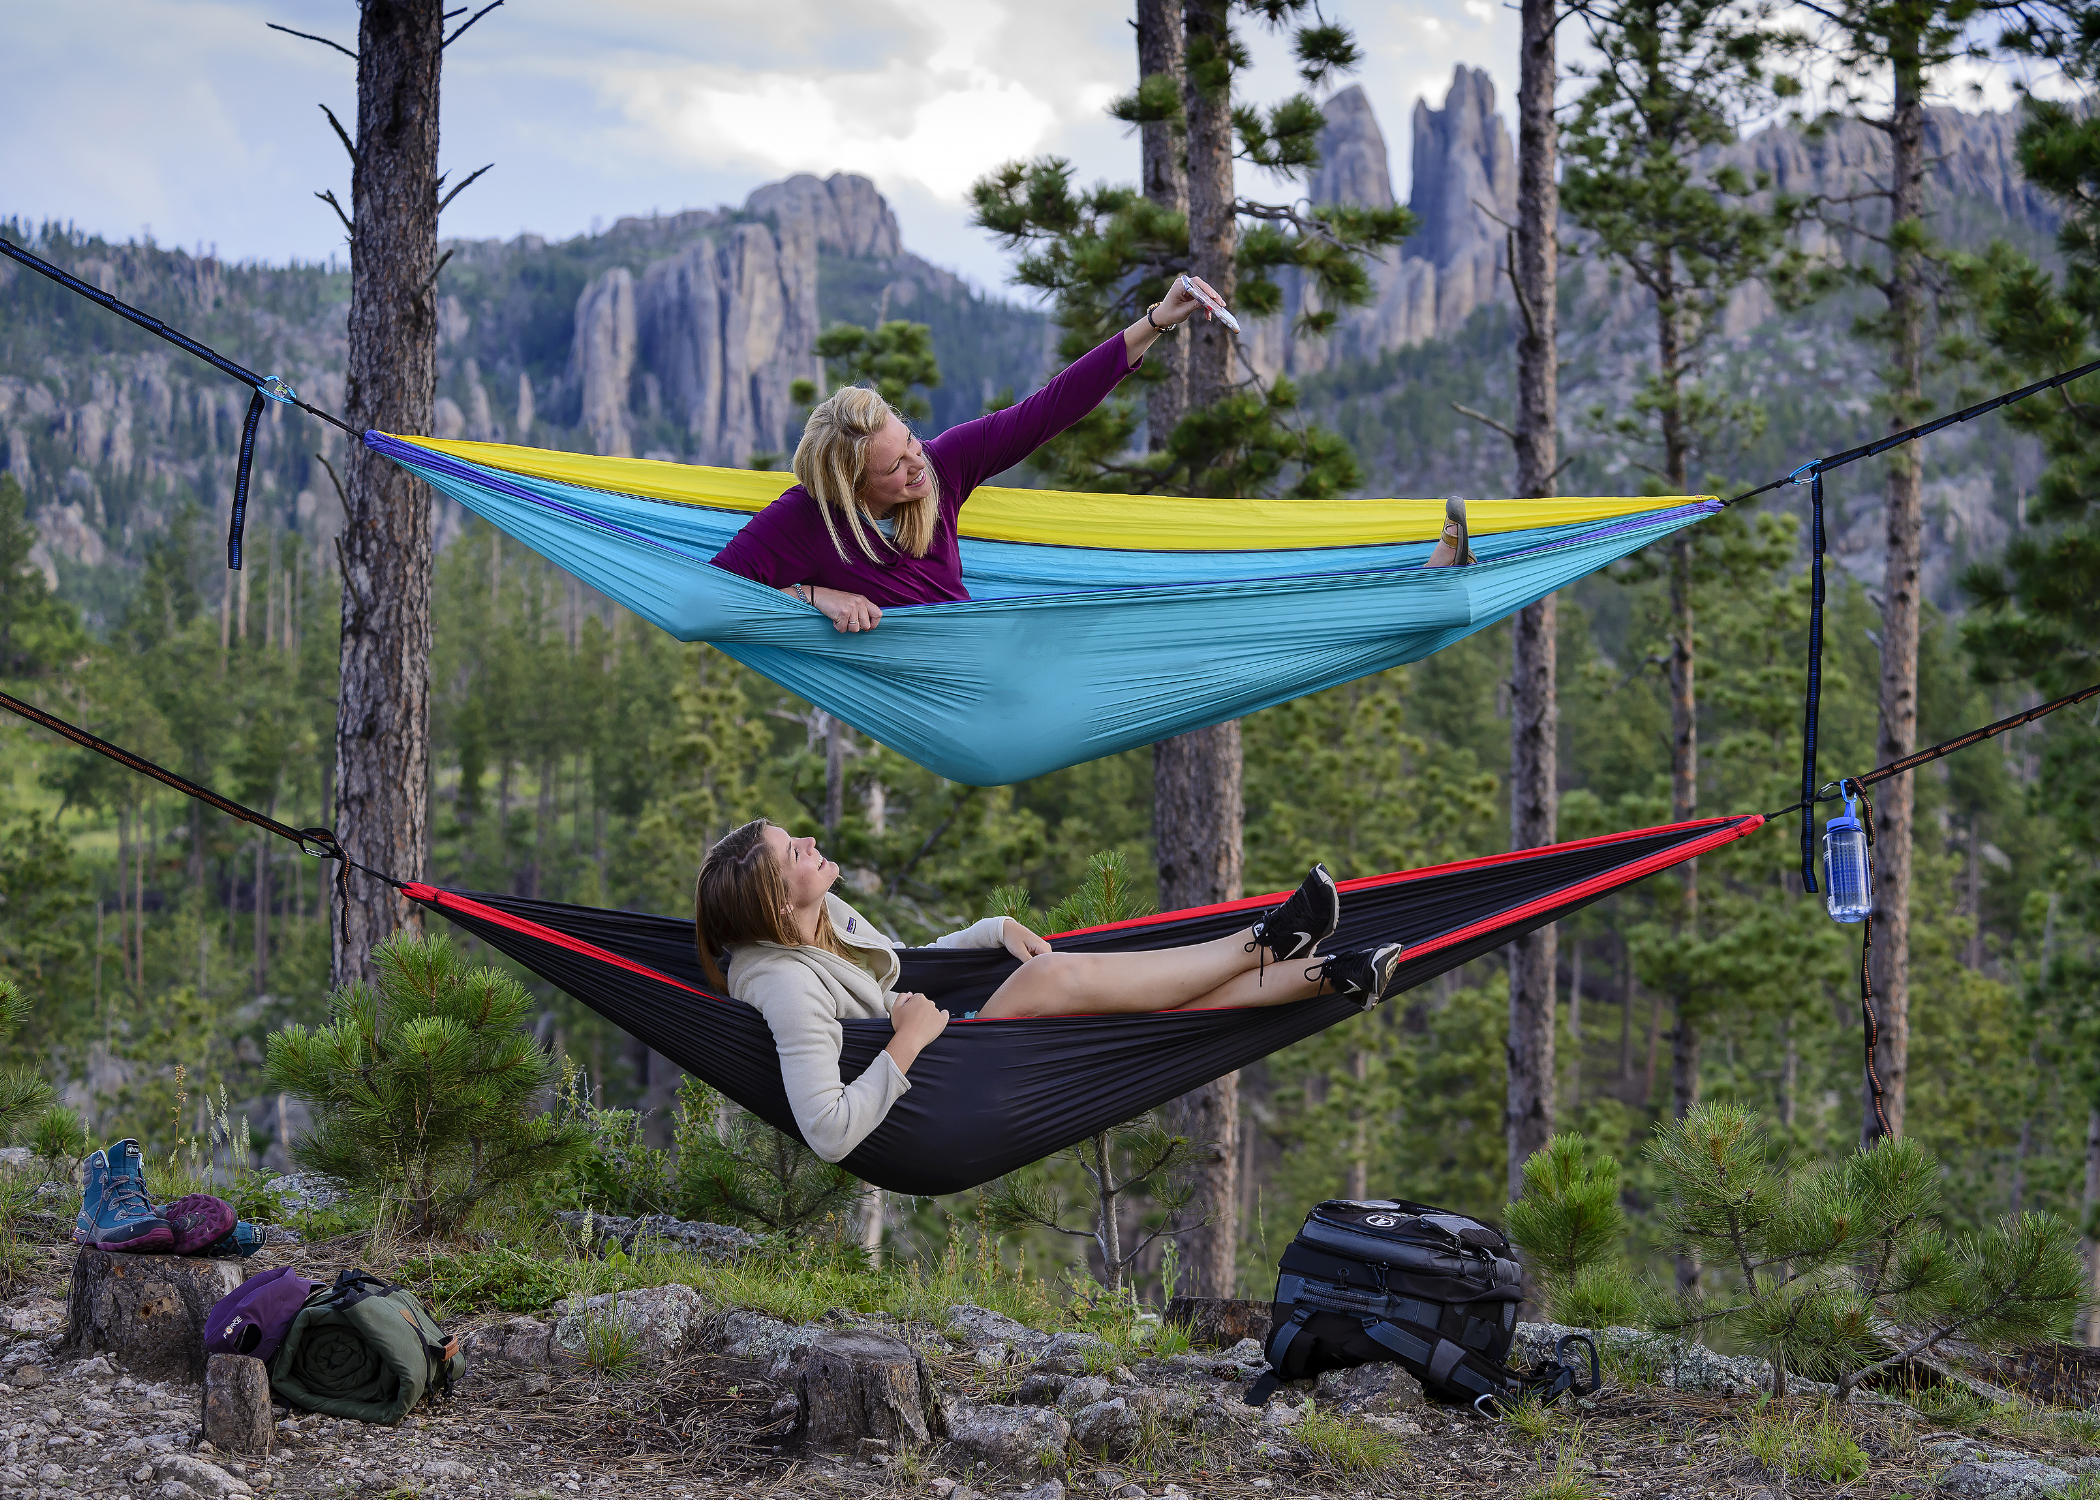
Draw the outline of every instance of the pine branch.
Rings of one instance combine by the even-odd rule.
[[[315,193],[316,198],[327,203],[337,214],[347,232],[354,237],[355,227],[350,217],[344,210],[331,189]]]
[[[361,166],[361,156],[350,135],[325,103],[318,106],[338,136],[350,158],[354,169]]]
[[[484,16],[504,3],[504,0],[490,0],[492,1],[459,26],[450,36],[445,38],[441,44],[441,50],[448,47]],[[457,10],[450,14],[459,14]]]
[[[1450,406],[1456,412],[1479,422],[1495,431],[1512,442],[1516,442],[1517,434],[1512,428],[1493,418],[1472,408],[1457,402],[1450,402]]]
[[[490,163],[472,173],[442,198],[438,205],[437,211],[440,215],[449,204],[482,175],[492,168],[494,164]]]
[[[334,49],[355,61],[360,61],[359,54],[328,38],[303,32],[275,23],[266,23],[267,28],[300,38],[316,42]]]

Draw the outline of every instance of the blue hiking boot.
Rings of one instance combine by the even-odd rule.
[[[136,1141],[128,1138],[90,1156],[84,1166],[83,1205],[76,1222],[75,1242],[100,1249],[130,1252],[164,1251],[172,1247],[176,1236],[166,1220],[153,1212],[145,1192],[141,1156]]]

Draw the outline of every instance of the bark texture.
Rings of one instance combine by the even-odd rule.
[[[2083,1205],[2085,1224],[2089,1230],[2086,1245],[2091,1289],[2094,1295],[2094,1305],[2087,1311],[2086,1342],[2089,1347],[2100,1348],[2100,1235],[2090,1232],[2100,1228],[2095,1221],[2096,1208],[2100,1208],[2100,1106],[2089,1111],[2086,1150]]]
[[[805,1451],[836,1449],[860,1452],[864,1440],[892,1452],[925,1446],[946,1433],[940,1398],[922,1358],[902,1341],[879,1334],[851,1332],[824,1335],[810,1347],[796,1371],[797,1416],[790,1440]]]
[[[238,1262],[214,1258],[115,1252],[83,1247],[75,1253],[68,1300],[66,1332],[57,1350],[60,1359],[79,1359],[105,1353],[129,1373],[147,1379],[198,1382],[206,1377],[205,1319],[214,1305],[241,1285],[246,1272]]]
[[[1173,80],[1177,94],[1186,91],[1184,24],[1179,0],[1137,0],[1136,36],[1140,77],[1165,76]],[[1148,447],[1161,451],[1187,407],[1187,362],[1184,335],[1158,339],[1146,355],[1147,366],[1162,377],[1146,388]],[[1159,121],[1140,126],[1141,187],[1147,200],[1173,213],[1188,214],[1188,185],[1180,135],[1171,122]]]
[[[437,175],[442,7],[438,0],[366,0],[359,32],[357,154],[352,176],[351,294],[345,404],[353,428],[415,433],[433,431],[436,339]],[[338,543],[343,579],[340,689],[335,770],[335,825],[345,849],[359,862],[404,880],[423,877],[427,842],[428,710],[432,528],[427,489],[398,467],[353,444],[345,466],[346,527]],[[398,930],[421,931],[418,909],[392,889],[351,870],[336,899],[331,971],[334,984],[372,977],[371,949]]]
[[[1155,745],[1155,846],[1162,906],[1169,909],[1234,899],[1241,894],[1243,846],[1241,726],[1235,720]],[[1235,223],[1227,0],[1186,0],[1181,13],[1186,47],[1187,190],[1191,267],[1230,303],[1235,293]],[[1187,1291],[1194,1296],[1232,1297],[1237,1280],[1239,1078],[1236,1071],[1179,1099],[1169,1111],[1174,1128],[1199,1146],[1191,1211],[1202,1225],[1184,1237]],[[1232,390],[1234,356],[1230,333],[1222,323],[1198,316],[1184,327],[1188,404],[1209,406]]]
[[[1889,421],[1892,432],[1910,425],[1922,399],[1928,291],[1921,256],[1899,229],[1922,221],[1924,188],[1923,83],[1919,36],[1899,33],[1891,42],[1895,89],[1888,129],[1891,147],[1890,190],[1892,228],[1890,276],[1885,288],[1893,339]],[[1876,793],[1872,975],[1880,1022],[1876,1062],[1889,1134],[1903,1134],[1909,1041],[1909,940],[1915,789],[1912,775],[1895,777]],[[1916,445],[1905,445],[1890,453],[1885,508],[1886,548],[1877,760],[1887,764],[1916,749],[1922,519],[1922,475]],[[1871,1146],[1882,1132],[1869,1102],[1863,1113],[1862,1143]]]
[[[1522,0],[1519,85],[1518,200],[1514,277],[1520,304],[1516,406],[1516,494],[1526,497],[1546,495],[1557,466],[1557,130],[1552,109],[1557,67],[1555,0]],[[1557,797],[1556,600],[1550,596],[1517,613],[1513,631],[1511,789],[1513,848],[1527,848],[1554,841]],[[1521,1165],[1552,1133],[1555,1115],[1555,929],[1549,925],[1511,945],[1506,1126],[1511,1199],[1521,1190]]]
[[[208,1358],[203,1403],[203,1430],[205,1438],[220,1452],[266,1455],[270,1452],[274,1424],[268,1366],[261,1360],[238,1354],[213,1353]]]

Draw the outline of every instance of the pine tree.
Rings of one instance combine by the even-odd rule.
[[[1796,86],[1769,73],[1762,15],[1714,0],[1609,0],[1579,9],[1596,58],[1575,72],[1591,79],[1561,140],[1567,167],[1561,195],[1565,212],[1654,301],[1654,366],[1626,416],[1597,419],[1624,440],[1655,452],[1657,462],[1645,465],[1666,494],[1686,494],[1716,431],[1744,424],[1746,413],[1699,382],[1702,356],[1734,291],[1754,276],[1774,280],[1798,206],[1783,198],[1769,208],[1750,200],[1770,190],[1769,173],[1752,178],[1733,165],[1711,166],[1714,151],[1737,140],[1742,120],[1767,113]],[[1689,821],[1697,815],[1699,780],[1693,556],[1699,541],[1688,528],[1670,540],[1668,662],[1671,710],[1672,821]],[[1682,987],[1671,992],[1673,1111],[1681,1117],[1698,1097],[1698,1020]],[[1698,861],[1680,866],[1681,924],[1695,931],[1698,919]]]
[[[335,994],[329,1024],[314,1030],[295,1025],[270,1037],[265,1067],[269,1085],[310,1103],[314,1129],[294,1147],[294,1158],[305,1168],[333,1176],[377,1200],[383,1213],[398,1213],[409,1233],[448,1235],[482,1202],[568,1169],[589,1146],[589,1133],[580,1123],[536,1112],[537,1101],[559,1078],[559,1066],[521,1026],[536,1002],[520,984],[496,969],[468,967],[446,940],[397,938],[376,949],[378,984],[353,983]]]

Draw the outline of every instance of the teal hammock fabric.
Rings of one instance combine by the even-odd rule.
[[[938,775],[969,785],[1004,785],[1180,734],[1425,657],[1574,581],[1719,510],[1717,500],[1664,499],[1633,515],[1475,536],[1476,565],[1423,570],[1431,541],[1265,550],[1159,551],[985,540],[964,535],[960,550],[971,601],[887,610],[875,632],[850,636],[776,591],[714,567],[708,561],[748,519],[748,511],[610,492],[471,461],[428,444],[369,432],[364,441],[497,528],[680,640],[704,641]]]

